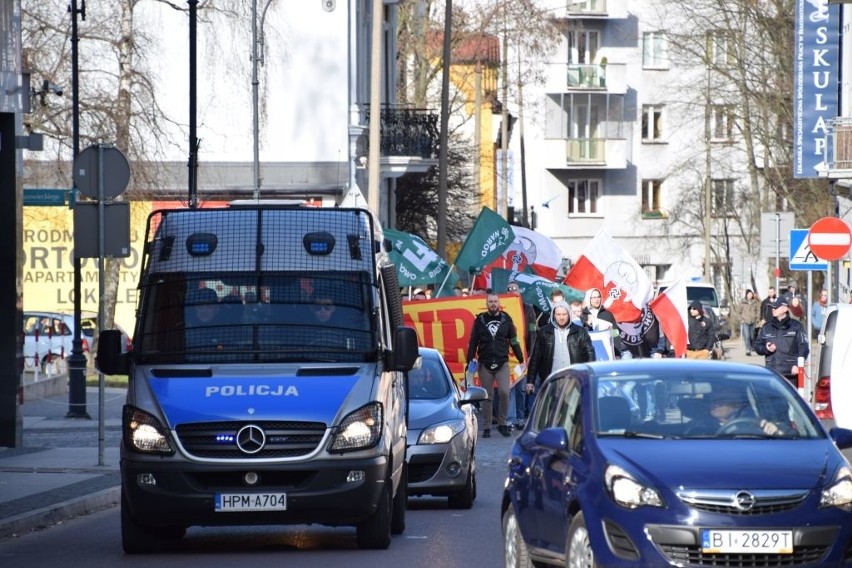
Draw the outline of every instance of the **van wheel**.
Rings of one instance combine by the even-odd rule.
[[[153,552],[158,550],[160,542],[155,531],[144,526],[137,522],[132,516],[124,494],[122,491],[121,506],[121,528],[122,546],[126,554],[137,554]]]
[[[393,535],[398,535],[403,533],[406,527],[406,515],[408,495],[407,480],[407,463],[403,467],[397,492],[393,502],[391,526],[391,531]]]
[[[356,538],[359,549],[387,549],[391,542],[392,492],[392,480],[386,480],[376,511],[365,521],[356,526],[357,534]]]
[[[448,507],[454,509],[471,509],[476,496],[476,479],[475,468],[472,460],[467,473],[466,482],[462,489],[456,493],[452,494],[448,497]]]

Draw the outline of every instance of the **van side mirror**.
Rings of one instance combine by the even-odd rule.
[[[99,334],[95,366],[101,372],[107,375],[127,375],[129,371],[129,357],[127,353],[123,353],[124,349],[125,341],[123,334],[120,330],[104,330]]]
[[[419,349],[417,337],[415,330],[409,327],[398,327],[395,331],[394,335],[393,356],[393,370],[398,371],[406,372],[412,369],[419,355]]]

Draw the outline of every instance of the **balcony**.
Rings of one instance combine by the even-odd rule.
[[[847,178],[852,177],[852,118],[846,117],[838,117],[830,122],[826,139],[826,158],[827,168],[824,173],[830,178]]]
[[[606,19],[611,18],[627,18],[626,0],[544,0],[539,3],[540,7],[552,14],[557,18],[573,19],[586,18]]]
[[[397,177],[407,173],[424,172],[437,164],[437,159],[439,136],[439,115],[427,109],[417,109],[403,106],[383,105],[381,112],[380,123],[381,142],[380,147],[380,158],[383,174],[387,177]],[[369,140],[365,139],[365,156],[369,151]],[[365,122],[369,125],[369,106],[366,110]]]
[[[571,138],[560,140],[545,140],[545,162],[547,169],[625,169],[627,165],[627,139],[605,138]]]
[[[613,94],[623,94],[627,93],[626,74],[626,65],[617,63],[611,64],[589,64],[549,63],[547,70],[546,88],[548,93],[586,91],[605,92]]]

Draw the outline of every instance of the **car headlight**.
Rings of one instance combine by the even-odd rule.
[[[381,436],[383,420],[383,411],[381,403],[374,402],[351,413],[343,419],[331,444],[330,451],[346,452],[370,448],[377,444]]]
[[[847,465],[839,469],[832,484],[821,491],[820,507],[838,507],[848,509],[852,506],[852,471]]]
[[[123,436],[126,447],[141,453],[150,453],[168,455],[173,454],[174,450],[170,443],[167,431],[157,418],[150,414],[132,406],[125,406],[123,413]]]
[[[663,507],[663,502],[658,492],[653,488],[639,482],[622,468],[610,464],[605,471],[605,483],[607,491],[615,502],[624,507],[632,509],[642,506]]]
[[[441,444],[449,442],[456,435],[464,431],[466,423],[462,420],[456,420],[433,425],[423,430],[420,435],[417,444]]]

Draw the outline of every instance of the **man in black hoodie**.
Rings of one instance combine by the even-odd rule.
[[[772,318],[761,329],[753,345],[755,352],[766,357],[764,365],[786,378],[794,387],[798,387],[798,357],[807,358],[809,354],[809,340],[800,322],[789,317],[787,304],[783,298],[779,296],[772,305]]]
[[[715,336],[712,324],[704,315],[704,306],[698,301],[693,301],[688,308],[689,313],[688,322],[688,346],[686,356],[689,359],[710,359],[715,340]]]
[[[478,359],[478,370],[481,383],[489,395],[489,401],[484,404],[482,409],[484,429],[483,438],[489,438],[492,416],[493,382],[497,380],[499,401],[497,423],[499,432],[504,436],[511,436],[511,428],[507,423],[507,413],[509,404],[510,376],[508,364],[508,354],[510,347],[521,364],[524,360],[524,355],[517,337],[517,331],[511,317],[500,310],[499,295],[489,290],[486,297],[487,311],[477,315],[471,331],[467,355],[468,366],[473,359]]]

